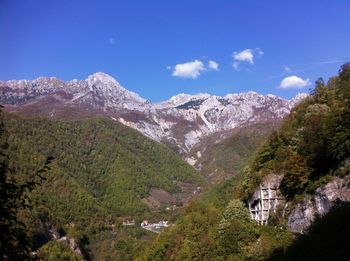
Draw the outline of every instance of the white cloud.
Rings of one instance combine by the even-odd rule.
[[[284,89],[293,88],[302,88],[306,86],[311,85],[311,83],[309,79],[305,79],[305,80],[297,76],[294,75],[286,77],[281,81],[280,88]]]
[[[196,79],[202,72],[206,70],[206,69],[202,61],[196,60],[189,62],[175,65],[172,75],[177,77],[188,78]]]
[[[238,52],[234,52],[232,55],[234,61],[232,65],[236,70],[239,70],[240,64],[244,62],[245,62],[249,63],[253,65],[254,63],[254,58],[257,57],[261,57],[264,53],[260,48],[257,48],[253,49],[246,49]]]
[[[208,63],[208,68],[212,69],[213,70],[218,71],[219,69],[219,64],[217,62],[210,60]]]
[[[170,66],[166,66],[167,71],[168,70],[172,69],[172,67]]]
[[[194,61],[186,62],[187,63],[178,64],[174,66],[167,66],[166,69],[173,69],[172,76],[195,79],[199,77],[203,71],[219,71],[219,64],[213,60],[209,60],[207,65],[206,65],[200,60],[195,59]]]
[[[248,62],[252,64],[254,64],[254,57],[253,50],[251,49],[246,49],[240,52],[234,52],[233,55],[234,60],[241,62]]]
[[[113,45],[116,43],[114,38],[109,38],[109,42],[112,46]]]

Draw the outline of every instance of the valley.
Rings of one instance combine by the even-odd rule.
[[[313,174],[312,169],[320,166],[313,161],[324,159],[318,154],[328,148],[324,144],[311,146],[306,136],[299,131],[318,131],[323,119],[329,121],[323,128],[325,136],[345,116],[318,117],[318,113],[327,113],[332,105],[334,113],[339,109],[336,101],[340,101],[337,86],[348,82],[319,85],[311,95],[301,94],[289,101],[270,95],[265,96],[254,93],[231,94],[221,97],[206,94],[190,95],[181,94],[159,104],[153,104],[120,86],[116,80],[103,73],[96,73],[85,80],[64,82],[54,78],[39,78],[33,81],[8,81],[0,83],[0,100],[4,105],[3,119],[8,147],[9,169],[15,172],[18,184],[36,178],[35,173],[48,157],[54,158],[40,183],[29,195],[34,205],[32,209],[23,209],[19,213],[27,227],[32,249],[43,260],[55,255],[87,260],[160,260],[195,259],[193,255],[200,256],[202,260],[216,260],[215,256],[225,259],[239,255],[244,258],[255,257],[262,261],[293,242],[293,233],[304,233],[318,214],[326,215],[338,200],[346,202],[350,199],[346,148],[338,163],[332,158],[332,167],[326,165]],[[259,186],[273,188],[280,199],[277,203],[266,205]],[[298,154],[309,150],[304,159],[311,161],[300,161]],[[246,234],[237,239],[236,229]],[[300,152],[291,150],[292,146],[303,148]],[[279,185],[274,184],[269,177],[276,177]],[[258,226],[254,219],[263,221],[264,226]],[[347,73],[348,67],[344,66],[341,76]],[[259,208],[266,208],[267,217]],[[346,131],[342,134],[346,145]],[[240,242],[230,246],[226,242]],[[322,202],[312,206],[314,200]],[[313,210],[311,217],[306,209]],[[345,99],[343,107],[349,106]],[[314,117],[306,121],[304,117]]]
[[[0,0],[0,261],[334,261],[349,261],[350,242],[350,1],[261,1],[257,0],[239,1],[159,1],[77,0],[73,1],[41,0]]]

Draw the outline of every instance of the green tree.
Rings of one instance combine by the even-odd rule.
[[[30,191],[38,184],[34,181],[27,181],[22,184],[19,184],[13,172],[9,167],[9,158],[7,154],[8,145],[7,140],[7,134],[5,130],[2,111],[0,109],[0,260],[27,260],[32,259],[30,245],[30,240],[26,232],[26,228],[23,222],[18,218],[18,210],[29,207],[29,200],[26,193]],[[43,168],[39,170],[36,174],[38,177],[42,178],[41,174],[48,169],[48,165],[52,159],[49,158]]]
[[[331,165],[332,161],[327,152],[329,145],[329,140],[331,136],[331,133],[329,133],[328,122],[328,118],[331,108],[326,104],[316,103],[308,106],[305,114],[304,115],[304,119],[299,132],[299,138],[298,153],[304,158],[312,173],[311,177],[314,179],[319,177],[320,174],[326,173],[329,169]]]
[[[38,256],[41,260],[54,261],[60,260],[71,261],[81,261],[84,259],[70,249],[62,243],[60,242],[51,241],[43,247],[38,251]]]
[[[336,94],[337,98],[334,105],[335,109],[332,112],[330,122],[330,127],[332,131],[332,138],[330,144],[330,152],[334,162],[338,163],[343,161],[350,157],[350,152],[350,63],[345,63],[341,68],[337,82]]]
[[[297,153],[290,149],[289,148],[286,158],[283,163],[284,167],[284,176],[282,180],[280,188],[282,192],[286,197],[290,199],[294,197],[294,195],[303,191],[307,184],[309,179],[308,175],[309,171],[308,170],[304,159]]]
[[[218,231],[218,240],[221,250],[221,254],[226,257],[234,255],[241,254],[245,246],[257,240],[258,236],[259,236],[254,221],[250,218],[248,210],[240,200],[235,199],[230,201],[224,212],[223,217],[219,224]]]

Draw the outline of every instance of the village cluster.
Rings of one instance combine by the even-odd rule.
[[[169,225],[168,221],[166,221],[162,220],[155,223],[151,223],[147,220],[145,220],[140,223],[141,228],[157,233],[161,233],[159,232],[164,228],[169,226]],[[135,220],[131,219],[125,219],[122,224],[125,226],[134,226],[135,224]]]

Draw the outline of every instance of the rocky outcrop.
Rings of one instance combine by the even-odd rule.
[[[78,240],[73,237],[70,237],[64,236],[56,240],[59,242],[61,242],[71,249],[74,252],[80,256],[85,260],[90,260],[90,256],[89,255],[81,246],[78,241]]]
[[[259,187],[255,191],[252,197],[248,203],[249,209],[252,219],[256,220],[260,224],[267,224],[271,212],[276,212],[277,207],[285,203],[285,199],[281,194],[279,190],[280,184],[282,180],[283,176],[281,175],[269,174],[263,178],[261,183]]]
[[[63,231],[58,231],[52,223],[48,220],[44,220],[37,219],[37,226],[33,234],[32,239],[33,244],[32,247],[33,250],[36,251],[50,241],[54,241],[61,242],[71,249],[73,251],[86,260],[90,260],[88,253],[84,249],[79,243],[79,242],[76,238],[67,236],[65,234]]]
[[[67,242],[70,249],[79,255],[83,257],[84,256],[80,246],[75,238],[71,237],[69,238],[68,238]]]
[[[256,189],[250,201],[251,202],[257,200],[261,198],[260,191],[260,187],[266,188],[275,188],[279,189],[281,182],[283,178],[283,175],[270,174],[263,177],[259,187],[257,188]]]
[[[56,240],[61,237],[61,235],[54,225],[52,224],[47,220],[36,219],[34,227],[36,227],[35,228],[32,233],[31,237],[32,245],[32,249],[36,251],[38,249],[43,245],[52,240]]]
[[[313,195],[308,196],[294,208],[288,218],[288,222],[287,224],[291,231],[299,233],[303,233],[311,224],[314,220],[317,215],[322,215],[326,214],[335,203],[337,201],[350,201],[350,174],[344,178],[337,177],[323,187],[317,189]]]
[[[343,178],[336,177],[325,185],[316,189],[315,193],[311,195],[307,195],[302,202],[298,203],[292,210],[288,217],[287,226],[292,232],[299,233],[303,233],[312,223],[317,216],[321,216],[327,213],[337,201],[350,201],[350,174]],[[248,203],[249,209],[252,219],[254,219],[260,224],[267,224],[271,211],[275,211],[278,206],[286,207],[288,203],[281,194],[279,189],[283,176],[279,175],[271,174],[264,177],[260,185],[256,189]]]

